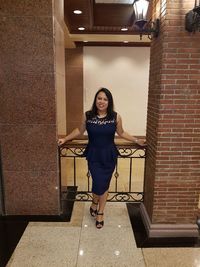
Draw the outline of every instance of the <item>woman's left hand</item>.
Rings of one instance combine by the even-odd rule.
[[[136,143],[141,146],[146,146],[146,140],[144,139],[138,139]]]

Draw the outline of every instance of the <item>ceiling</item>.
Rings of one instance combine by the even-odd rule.
[[[150,46],[150,41],[147,35],[143,35],[142,39],[140,38],[140,34],[137,29],[134,25],[134,21],[133,0],[64,0],[64,17],[69,33],[69,37],[72,42],[77,46],[88,46],[93,45],[100,46],[104,45],[111,46]],[[83,14],[74,14],[73,11],[76,10],[81,10]],[[79,30],[78,27],[84,27],[84,30]],[[125,31],[121,30],[123,27],[128,29]],[[149,11],[148,16],[149,18]]]

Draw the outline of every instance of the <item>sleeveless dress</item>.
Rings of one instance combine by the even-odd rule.
[[[117,114],[115,111],[112,119],[108,119],[107,117],[99,118],[96,116],[93,118],[89,118],[89,112],[86,112],[86,129],[88,133],[88,139],[89,141],[84,153],[88,162],[88,167],[92,177],[92,192],[97,195],[101,195],[108,190],[112,176],[114,170],[116,165],[118,155],[118,151],[115,145],[114,140],[116,129],[116,122]]]

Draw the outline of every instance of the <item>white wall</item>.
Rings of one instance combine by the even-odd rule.
[[[148,96],[149,61],[150,57],[150,47],[84,47],[83,58],[83,66],[84,110],[85,111],[90,109],[96,92],[100,87],[106,87],[112,92],[116,111],[121,115],[123,123],[124,129],[132,135],[146,135],[147,100]]]

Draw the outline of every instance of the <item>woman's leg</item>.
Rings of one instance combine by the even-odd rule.
[[[104,209],[106,204],[108,193],[108,189],[104,194],[99,196],[99,207],[97,215],[97,218],[96,218],[98,222],[102,222],[103,221],[103,217]]]
[[[92,192],[93,199],[92,197],[92,201],[91,208],[94,210],[98,209],[97,208],[97,206],[99,202],[99,196],[93,193]]]
[[[99,202],[99,196],[93,193],[92,192],[93,197],[93,201],[98,204]]]
[[[95,217],[97,213],[98,208],[99,196],[93,193],[92,194],[93,198],[92,196],[92,203],[89,210],[92,217]]]

